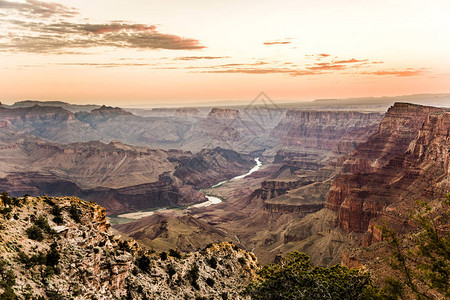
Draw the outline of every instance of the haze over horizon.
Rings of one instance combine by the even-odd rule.
[[[170,107],[174,104],[250,100],[263,90],[276,101],[307,100],[326,98],[369,97],[449,92],[450,42],[444,33],[450,30],[450,4],[446,1],[390,1],[364,2],[351,0],[337,3],[329,0],[313,1],[284,1],[282,5],[275,1],[230,1],[226,2],[198,1],[194,4],[183,1],[146,1],[94,0],[87,2],[71,0],[44,1],[30,0],[22,1],[0,0],[0,45],[2,68],[0,72],[2,96],[0,100],[9,103],[26,99],[41,100],[58,100],[80,104],[94,103],[140,107],[167,103]]]

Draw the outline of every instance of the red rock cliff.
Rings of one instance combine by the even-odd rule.
[[[450,111],[444,109],[401,103],[397,103],[391,107],[379,126],[378,132],[371,136],[367,142],[359,145],[355,153],[348,158],[344,165],[344,171],[333,183],[325,207],[338,212],[339,226],[348,232],[360,232],[373,231],[376,220],[387,219],[397,224],[407,220],[409,208],[413,206],[415,200],[425,200],[430,201],[438,199],[450,190],[449,171],[449,151]]]

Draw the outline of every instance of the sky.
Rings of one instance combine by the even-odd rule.
[[[308,100],[323,98],[335,98],[403,95],[421,93],[450,93],[450,0],[321,0],[271,1],[159,0],[155,1],[89,0],[22,1],[0,0],[0,101],[7,103],[28,99],[43,100],[60,100],[78,104],[95,103],[128,106],[149,106],[158,104],[191,103],[214,101],[249,101],[263,91],[275,101]]]

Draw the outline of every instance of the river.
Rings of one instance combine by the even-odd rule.
[[[108,217],[109,222],[114,225],[115,224],[123,224],[149,216],[161,211],[172,209],[181,209],[178,207],[163,207],[161,208],[156,208],[149,210],[145,210],[121,214]],[[256,164],[254,167],[244,174],[236,176],[231,179],[220,182],[208,188],[201,190],[202,191],[208,193],[207,190],[213,189],[218,187],[228,182],[235,181],[243,178],[257,171],[261,168],[262,164],[258,157],[254,159]],[[221,203],[223,200],[216,196],[210,194],[206,194],[207,201],[200,203],[181,208],[182,209],[186,209],[204,207],[208,207],[208,206]]]

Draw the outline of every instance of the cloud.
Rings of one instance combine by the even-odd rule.
[[[175,60],[189,61],[196,60],[213,60],[218,59],[231,58],[228,56],[185,56],[183,57],[179,57],[172,59]]]
[[[328,70],[343,70],[347,67],[343,64],[325,63],[317,63],[310,67],[307,67],[307,69],[312,70],[321,70],[323,71]]]
[[[316,55],[322,58],[329,57],[330,55],[331,54],[322,53],[320,54]]]
[[[8,1],[0,0],[0,9],[8,10],[23,15],[27,17],[36,18],[47,18],[56,16],[57,17],[72,17],[77,15],[80,13],[74,8],[68,7],[58,3],[52,2],[45,2],[34,0],[28,0],[24,3]]]
[[[205,48],[198,40],[190,38],[186,38],[175,35],[160,33],[155,25],[120,23],[115,22],[100,24],[66,22],[54,23],[28,22],[17,20],[10,20],[9,23],[23,30],[17,34],[10,37],[7,43],[0,43],[0,49],[12,51],[61,54],[67,51],[72,52],[71,49],[83,49],[99,47],[129,48],[142,49],[196,50]]]
[[[267,41],[269,42],[265,42],[262,44],[268,46],[271,45],[282,45],[291,44],[291,41]]]
[[[368,59],[359,60],[359,59],[352,58],[352,59],[345,60],[341,60],[333,61],[334,64],[343,64],[360,63],[364,63],[368,61]]]
[[[362,74],[369,75],[386,76],[392,76],[403,77],[418,76],[422,75],[425,73],[425,69],[415,69],[409,68],[405,70],[384,70],[368,72],[362,72],[358,74]]]

